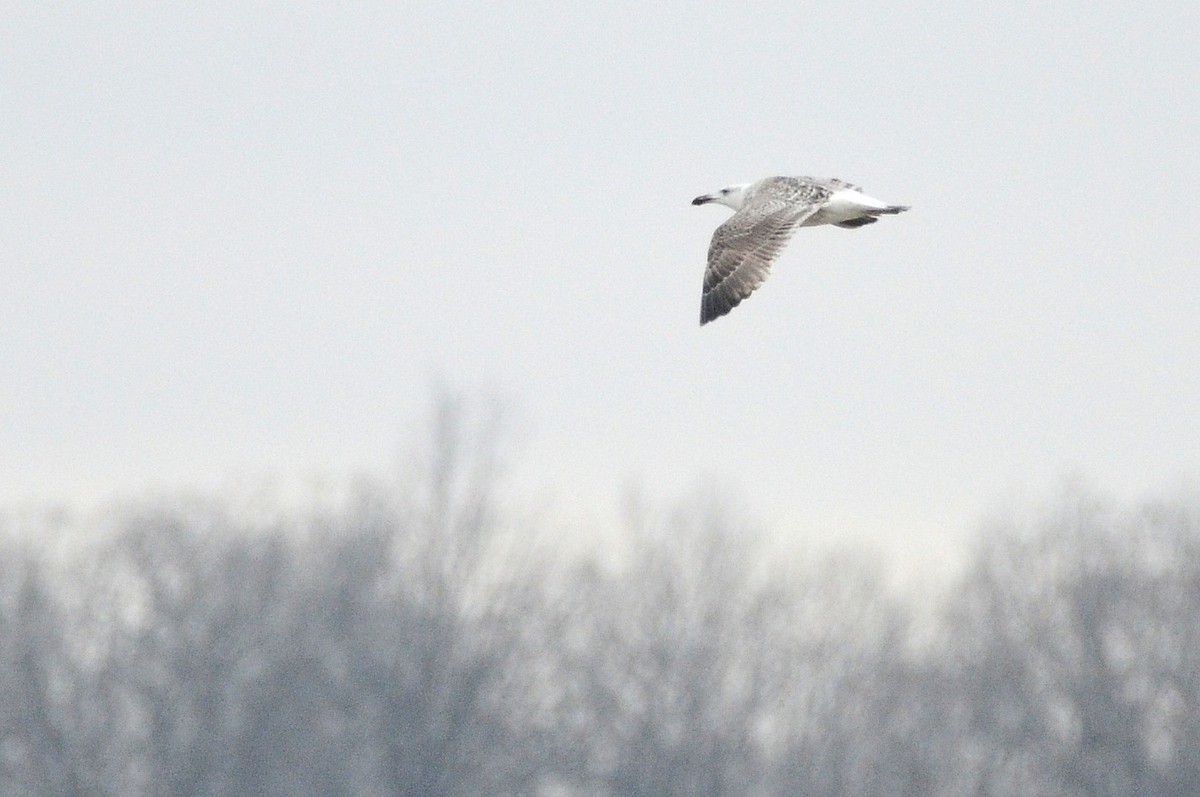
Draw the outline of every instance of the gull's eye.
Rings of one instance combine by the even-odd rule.
[[[721,190],[721,194],[724,195],[728,194],[730,189],[726,188]]]

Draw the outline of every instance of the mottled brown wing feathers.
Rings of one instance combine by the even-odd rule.
[[[726,314],[752,293],[766,278],[771,266],[797,228],[815,211],[815,207],[797,207],[780,202],[772,206],[759,206],[744,208],[715,230],[708,254],[708,262],[704,277],[700,322],[704,324]]]

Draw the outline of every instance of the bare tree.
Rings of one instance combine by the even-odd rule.
[[[1117,513],[1090,495],[1072,495],[1033,529],[1014,529],[995,536],[985,548],[957,600],[953,629],[964,699],[970,707],[969,728],[977,754],[976,791],[982,794],[1007,794],[1024,784],[1046,794],[1133,795],[1193,795],[1200,781],[1195,752],[1200,714],[1200,635],[1195,618],[1200,614],[1200,526],[1195,513],[1159,505],[1134,513]]]
[[[321,742],[327,712],[324,663],[306,647],[291,545],[276,531],[242,527],[213,505],[178,506],[134,512],[92,561],[90,605],[107,607],[106,623],[96,630],[107,646],[106,665],[112,687],[131,712],[127,734],[137,742],[127,765],[140,776],[145,794],[192,795],[338,793],[315,790],[335,756]],[[287,777],[314,784],[303,789],[287,786]]]
[[[525,614],[536,611],[529,602],[531,594],[494,544],[503,527],[496,504],[496,423],[490,413],[477,423],[460,400],[445,396],[436,404],[430,439],[413,454],[413,479],[397,501],[387,489],[365,490],[355,510],[320,539],[332,567],[319,568],[319,593],[335,596],[341,630],[327,629],[343,640],[345,700],[352,702],[378,788],[391,795],[499,794],[525,792],[536,773],[537,751],[521,722],[531,684],[523,674],[528,647],[519,628]]]
[[[880,571],[858,559],[832,558],[801,570],[784,567],[720,498],[696,501],[678,512],[631,511],[625,556],[549,565],[532,552],[504,510],[496,414],[444,395],[400,485],[366,481],[346,505],[265,525],[242,522],[217,501],[161,503],[99,520],[106,532],[63,560],[7,539],[0,542],[0,793],[17,796],[444,797],[566,793],[591,797],[643,797],[803,794],[824,797],[1002,795],[1183,797],[1200,791],[1200,503],[1181,500],[1120,512],[1084,493],[1074,494],[1034,521],[992,530],[949,600],[941,635],[915,646],[908,607],[888,596]]]
[[[882,570],[859,556],[836,555],[809,567],[804,577],[794,581],[787,610],[792,620],[790,641],[777,652],[786,686],[781,718],[782,740],[774,783],[778,792],[817,795],[928,795],[931,789],[937,752],[938,715],[944,708],[933,685],[934,677],[928,662],[910,646],[910,617],[907,607],[887,592]]]
[[[15,795],[32,794],[83,796],[100,777],[93,735],[79,727],[79,713],[75,702],[82,689],[74,676],[78,671],[62,629],[62,613],[45,582],[42,569],[29,550],[6,539],[0,565],[0,671],[0,710],[3,716],[0,749],[4,791]]]
[[[470,426],[461,403],[448,398],[438,403],[429,443],[403,487],[365,487],[351,505],[305,521],[287,520],[267,529],[242,525],[217,502],[176,502],[130,511],[111,522],[115,529],[47,580],[29,557],[9,557],[0,571],[0,631],[5,632],[0,683],[2,776],[15,793],[66,795],[296,795],[517,793],[536,778],[539,747],[525,724],[536,705],[524,664],[532,646],[524,619],[538,615],[538,591],[528,588],[529,571],[509,569],[512,560],[498,559],[495,541],[503,525],[496,510],[493,425]]]
[[[585,563],[563,585],[558,609],[565,614],[559,641],[563,671],[557,682],[564,743],[558,766],[574,781],[620,795],[716,795],[742,793],[762,783],[764,713],[778,698],[762,651],[771,645],[776,597],[759,569],[752,536],[721,515],[714,504],[697,512],[682,512],[661,521],[651,519],[635,530],[627,566],[610,575]]]

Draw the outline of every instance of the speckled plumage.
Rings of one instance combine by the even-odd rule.
[[[701,325],[727,313],[753,292],[767,277],[771,266],[799,227],[832,224],[845,228],[854,228],[875,222],[880,214],[894,214],[907,210],[906,206],[888,205],[863,194],[858,186],[841,180],[806,177],[769,177],[752,184],[728,187],[717,193],[697,197],[692,204],[716,202],[732,207],[736,213],[715,231],[708,251],[701,305]]]

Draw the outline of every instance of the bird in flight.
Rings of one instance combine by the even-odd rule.
[[[728,313],[759,286],[791,237],[799,227],[828,224],[852,229],[876,222],[881,214],[896,214],[908,210],[908,206],[890,205],[863,194],[859,187],[838,179],[821,179],[809,177],[769,177],[753,183],[734,185],[692,200],[693,205],[712,203],[725,204],[736,213],[716,229],[711,240],[703,284],[700,323],[705,324]]]

